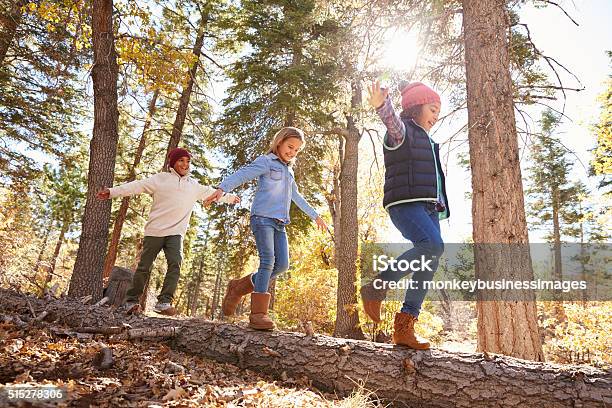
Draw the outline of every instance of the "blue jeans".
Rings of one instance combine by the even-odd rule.
[[[413,242],[415,246],[395,259],[409,261],[421,259],[423,255],[429,259],[434,259],[429,265],[432,270],[418,270],[412,274],[413,287],[409,287],[406,291],[405,298],[401,311],[418,317],[427,289],[423,286],[423,282],[432,280],[439,263],[439,258],[444,250],[444,244],[441,236],[438,215],[434,203],[426,202],[410,202],[389,207],[388,211],[392,222],[405,238]],[[388,269],[380,274],[380,278],[384,281],[398,281],[411,272],[405,271],[392,271]]]
[[[289,264],[288,242],[284,223],[278,220],[272,218],[257,216],[251,216],[251,229],[254,235],[259,256],[260,262],[259,269],[252,277],[255,292],[266,293],[271,279],[288,270]]]

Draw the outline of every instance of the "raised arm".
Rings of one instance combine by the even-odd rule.
[[[389,97],[387,88],[381,88],[379,80],[368,86],[369,100],[370,105],[375,108],[377,113],[388,130],[384,141],[385,146],[389,148],[394,148],[403,142],[405,133],[405,126],[398,114],[396,113],[390,98]]]

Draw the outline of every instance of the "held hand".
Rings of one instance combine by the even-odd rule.
[[[105,187],[106,188],[103,188],[96,193],[96,198],[100,200],[105,200],[110,198],[110,189]]]
[[[209,205],[213,202],[218,201],[218,199],[222,197],[223,193],[223,190],[219,188],[217,188],[213,194],[212,194],[204,200],[204,206],[208,206]]]
[[[382,106],[389,93],[388,88],[381,88],[379,79],[378,81],[374,82],[369,86],[367,88],[369,96],[368,99],[369,104],[376,109]]]
[[[232,196],[231,199],[231,204],[237,204],[241,202],[241,201],[240,197],[236,196]]]
[[[315,220],[316,223],[318,228],[322,231],[328,231],[329,233],[329,229],[328,227],[324,220],[319,216]]]

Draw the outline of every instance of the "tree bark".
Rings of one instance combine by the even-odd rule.
[[[51,225],[46,228],[41,246],[34,269],[34,274],[36,275],[41,268],[41,265],[47,245],[49,236],[51,231]]]
[[[219,303],[221,295],[221,268],[217,268],[217,273],[213,290],[213,295],[211,307],[211,312],[210,316],[213,320],[215,318]]]
[[[203,44],[205,31],[204,29],[206,22],[205,18],[202,16],[201,24],[196,39],[193,50],[193,54],[195,55],[195,60],[188,73],[189,77],[186,87],[182,91],[177,112],[173,126],[171,137],[168,146],[167,153],[177,147],[182,136],[184,125],[195,80],[201,52]],[[166,156],[162,170],[162,171],[166,171],[168,166],[168,153]]]
[[[562,280],[561,238],[559,212],[560,202],[560,193],[559,186],[555,185],[552,190],[552,207],[553,229],[554,270],[553,279],[558,281]],[[553,294],[554,304],[554,314],[559,322],[563,322],[567,319],[563,305],[561,290],[555,290]]]
[[[10,0],[0,0],[0,67],[3,66],[9,47],[13,42],[21,19],[22,13],[21,8],[26,4],[25,0],[12,1]]]
[[[190,316],[196,316],[199,303],[201,284],[203,279],[204,263],[204,256],[200,260],[197,273],[194,280],[191,290],[188,296],[187,308]],[[204,245],[206,248],[206,241]]]
[[[127,196],[122,198],[121,204],[116,218],[114,223],[113,230],[109,247],[105,260],[103,275],[104,280],[108,279],[115,264],[117,256],[118,247],[121,235],[122,227],[125,221],[131,197]],[[136,180],[136,169],[141,161],[143,152],[146,145],[147,134],[156,110],[156,103],[159,95],[159,91],[155,90],[148,107],[147,116],[143,128],[139,144],[136,150],[133,162],[130,169],[130,173],[126,182],[130,182]]]
[[[342,230],[341,226],[342,212],[340,181],[341,171],[344,158],[344,138],[340,135],[338,135],[338,165],[335,164],[333,170],[333,188],[330,199],[329,205],[334,227],[334,247],[339,248],[341,247],[342,239]],[[334,262],[337,269],[339,264],[338,251],[337,249],[334,252]]]
[[[361,381],[365,390],[372,390],[379,399],[394,406],[431,408],[446,407],[546,407],[602,407],[612,405],[612,372],[585,366],[557,365],[483,353],[453,353],[435,349],[428,351],[416,351],[401,346],[348,339],[339,339],[322,335],[308,336],[301,333],[255,331],[241,326],[198,319],[151,318],[114,313],[109,308],[88,306],[77,301],[59,300],[48,302],[35,298],[28,298],[36,312],[48,311],[47,319],[54,319],[75,329],[84,328],[90,333],[95,328],[111,329],[129,323],[132,333],[155,333],[174,337],[170,346],[178,350],[280,377],[307,378],[319,389],[346,396],[357,390]],[[30,313],[24,296],[8,290],[0,289],[0,311],[23,315]]]
[[[102,275],[107,244],[111,205],[110,200],[99,200],[94,196],[100,188],[112,185],[114,173],[118,135],[117,87],[118,71],[114,41],[113,16],[113,0],[94,0],[92,10],[92,36],[94,60],[92,72],[94,95],[94,118],[93,135],[90,146],[90,157],[88,175],[88,189],[82,224],[82,230],[77,255],[68,293],[72,298],[92,294],[94,301],[100,300],[102,293]]]
[[[473,191],[472,208],[476,278],[486,280],[532,280],[533,276],[528,245],[516,245],[528,243],[523,194],[513,102],[512,82],[509,71],[508,38],[509,23],[505,0],[463,0],[463,24],[464,28],[470,158]],[[502,298],[502,291],[486,294],[491,301],[484,301],[481,293],[477,303],[478,325],[478,349],[533,360],[543,360],[542,346],[538,331],[535,300],[533,294],[524,293],[524,301],[509,301]],[[481,244],[502,244],[496,247],[494,257],[490,246]]]
[[[358,242],[357,185],[358,161],[358,147],[360,136],[353,115],[361,106],[361,85],[356,79],[351,85],[353,97],[351,102],[352,114],[347,117],[347,131],[344,135],[345,139],[344,150],[340,179],[341,209],[341,216],[340,221],[341,235],[340,246],[336,248],[336,255],[338,263],[337,315],[334,330],[334,336],[361,339],[365,338],[359,324],[358,306],[356,293]]]
[[[51,282],[55,269],[60,252],[65,238],[65,234],[66,234],[69,228],[71,222],[67,220],[64,220],[62,226],[54,251],[47,277],[46,279],[45,286]]]

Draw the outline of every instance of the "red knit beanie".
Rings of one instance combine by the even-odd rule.
[[[404,86],[401,90],[402,100],[402,109],[406,110],[414,106],[437,102],[441,104],[440,96],[434,90],[420,82],[414,82]]]
[[[179,159],[183,157],[187,157],[191,158],[192,156],[189,151],[183,148],[174,148],[174,149],[170,151],[168,155],[169,161],[169,167],[173,168],[175,164]]]

